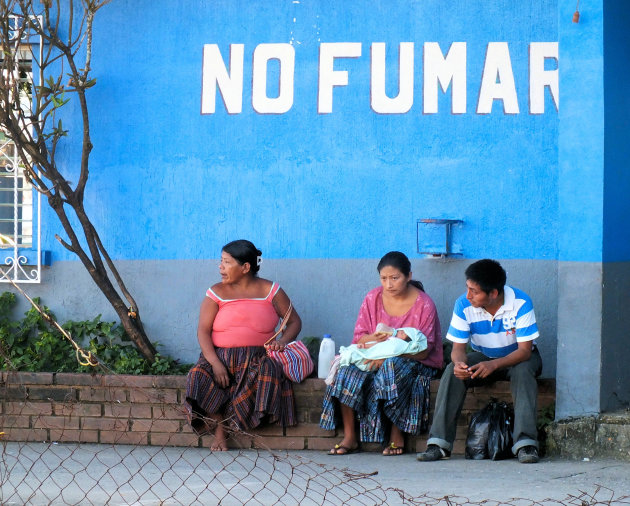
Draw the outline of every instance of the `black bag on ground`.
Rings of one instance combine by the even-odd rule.
[[[487,448],[488,448],[488,456],[493,460],[499,460],[509,458],[512,456],[511,448],[513,444],[513,439],[512,435],[514,419],[514,413],[512,405],[505,402],[498,402],[494,401],[490,403],[492,406],[490,418],[490,423]]]
[[[504,402],[499,402],[494,398],[485,407],[473,414],[469,427],[466,442],[465,455],[466,459],[479,460],[489,458],[493,460],[498,460],[511,457],[512,437],[514,414],[512,406]]]
[[[473,414],[469,425],[465,450],[465,458],[470,459],[479,460],[488,458],[487,444],[489,435],[490,423],[490,417],[492,409],[492,402]]]

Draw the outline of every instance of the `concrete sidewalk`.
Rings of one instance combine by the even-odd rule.
[[[379,471],[375,477],[384,487],[399,488],[412,497],[442,498],[449,495],[451,504],[477,503],[487,500],[500,504],[515,503],[514,498],[524,499],[523,504],[537,503],[562,504],[630,504],[630,462],[611,460],[599,460],[575,461],[543,458],[538,464],[521,464],[515,459],[500,461],[483,460],[479,461],[466,460],[462,455],[435,462],[417,462],[414,454],[395,457],[384,457],[375,453],[359,453],[346,456],[331,457],[308,454],[308,458],[327,465],[342,466],[361,472]],[[580,496],[585,502],[576,500]]]
[[[1,448],[0,473],[0,503],[4,505],[83,504],[139,505],[284,504],[290,505],[349,504],[446,504],[451,505],[494,504],[530,505],[557,504],[593,505],[598,504],[630,504],[630,462],[610,460],[571,461],[544,458],[537,464],[521,465],[514,459],[499,462],[466,460],[462,457],[430,463],[417,463],[414,453],[388,458],[372,451],[340,456],[328,456],[325,452],[311,451],[274,452],[246,450],[213,453],[203,448],[176,448],[114,445],[83,445],[40,443],[4,443]]]

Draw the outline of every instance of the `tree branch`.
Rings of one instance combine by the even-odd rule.
[[[55,234],[55,237],[61,245],[69,251],[76,254],[76,252],[72,246],[65,241],[57,234]]]
[[[4,56],[0,64],[0,125],[16,147],[26,179],[33,184],[36,190],[47,196],[48,203],[57,216],[68,240],[55,235],[62,247],[76,255],[119,316],[123,326],[140,351],[148,360],[153,361],[156,352],[144,331],[135,300],[129,291],[84,208],[84,196],[89,175],[89,161],[92,148],[86,91],[96,83],[90,76],[92,61],[94,20],[96,12],[111,0],[82,0],[83,16],[78,16],[79,7],[74,0],[0,0],[0,47]],[[82,140],[80,156],[77,161],[79,176],[75,188],[63,175],[62,170],[72,164],[70,158],[63,157],[61,170],[56,159],[59,146],[66,140],[66,132],[56,114],[73,96],[78,101]],[[39,78],[37,85],[31,81],[29,92],[30,111],[24,104],[24,90],[20,88],[19,76],[24,52],[34,36],[41,38],[38,53],[30,48],[31,61],[36,62]],[[71,207],[78,220],[69,220],[65,206]],[[16,26],[12,25],[13,16],[17,16]],[[64,12],[67,16],[65,23],[61,22]],[[80,69],[77,61],[85,64]],[[128,303],[122,300],[121,292]]]

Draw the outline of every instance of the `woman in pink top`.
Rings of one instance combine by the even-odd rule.
[[[392,328],[415,327],[427,337],[428,348],[421,353],[371,361],[369,371],[363,371],[353,365],[340,367],[332,385],[327,388],[319,426],[327,430],[334,430],[340,417],[344,430],[344,439],[329,451],[330,455],[343,455],[355,450],[360,442],[379,442],[385,445],[383,455],[401,455],[404,451],[404,433],[417,434],[427,430],[430,395],[429,389],[430,381],[443,366],[443,357],[440,325],[435,306],[420,282],[412,280],[411,265],[409,260],[403,253],[394,251],[386,254],[378,264],[381,286],[370,291],[362,303],[355,327],[353,344],[386,340],[390,335],[375,332],[378,324],[382,323]],[[355,428],[355,417],[359,418],[359,435]]]
[[[288,426],[296,424],[292,384],[284,375],[281,367],[267,356],[263,345],[274,333],[279,321],[287,312],[290,302],[285,292],[276,283],[257,277],[262,253],[250,241],[238,240],[223,246],[219,270],[222,281],[209,288],[201,307],[197,334],[201,349],[199,361],[188,373],[186,403],[191,425],[198,434],[203,435],[215,428],[213,451],[227,451],[226,425],[236,430],[244,431],[258,426],[263,420]],[[270,349],[282,351],[286,344],[294,340],[301,329],[301,320],[294,308],[281,337],[269,345]]]

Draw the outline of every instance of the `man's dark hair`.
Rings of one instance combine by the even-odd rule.
[[[478,284],[485,293],[489,293],[496,288],[499,294],[503,293],[504,286],[506,282],[506,272],[497,261],[489,259],[483,259],[472,264],[466,269],[465,273],[466,279]]]

